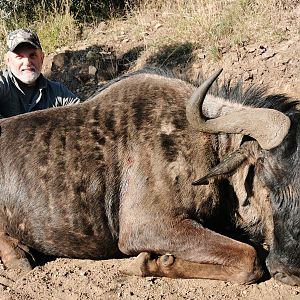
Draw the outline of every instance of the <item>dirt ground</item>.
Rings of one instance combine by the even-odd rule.
[[[37,267],[28,274],[15,281],[11,281],[7,279],[7,272],[5,276],[0,276],[0,300],[14,299],[23,300],[32,299],[47,300],[51,299],[62,300],[66,300],[115,299],[151,299],[155,300],[162,299],[168,300],[185,299],[199,299],[203,300],[210,299],[227,299],[266,300],[295,300],[300,299],[300,288],[284,285],[272,279],[257,284],[247,285],[241,285],[218,281],[208,280],[184,279],[154,278],[153,277],[145,278],[126,276],[122,275],[119,271],[120,267],[125,263],[124,259],[117,260],[97,261],[86,260],[64,259],[59,258],[54,261],[49,262],[42,266]]]
[[[283,40],[277,44],[251,44],[241,45],[229,50],[225,49],[221,54],[221,58],[217,61],[209,60],[205,52],[199,50],[189,53],[187,45],[177,45],[177,53],[172,47],[164,49],[159,53],[151,56],[141,50],[141,44],[130,42],[130,36],[122,36],[122,40],[117,41],[104,34],[105,30],[105,23],[101,28],[93,31],[93,39],[87,38],[79,44],[70,49],[60,49],[46,58],[44,72],[49,78],[61,80],[83,99],[88,97],[109,79],[147,64],[161,65],[162,60],[164,65],[176,71],[184,72],[193,80],[200,74],[207,75],[213,70],[220,67],[224,67],[223,78],[243,79],[246,85],[251,84],[268,84],[272,91],[283,92],[300,99],[300,39],[299,34]],[[161,278],[144,278],[125,276],[119,272],[121,266],[125,263],[125,259],[100,261],[68,259],[58,258],[35,268],[29,273],[16,280],[12,279],[11,274],[4,270],[0,271],[0,299],[27,299],[37,299],[41,300],[58,299],[69,300],[112,299],[209,299],[288,300],[300,300],[300,287],[287,286],[271,279],[253,285],[241,285],[218,281],[206,280],[188,280]],[[295,12],[295,21],[300,15],[300,6]]]

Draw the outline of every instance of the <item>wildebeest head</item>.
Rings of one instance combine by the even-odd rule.
[[[267,259],[267,266],[272,276],[283,282],[296,285],[300,285],[300,179],[300,169],[299,144],[300,140],[299,129],[299,121],[300,115],[298,111],[290,114],[292,125],[289,133],[282,144],[272,150],[268,151],[260,163],[261,166],[258,175],[270,191],[270,197],[273,214],[274,228],[274,236],[269,255]]]
[[[250,142],[240,143],[241,147],[225,157],[221,163],[217,166],[206,176],[194,182],[194,184],[202,184],[215,177],[230,176],[239,170],[245,180],[242,189],[247,189],[245,199],[239,200],[242,213],[245,200],[248,197],[256,198],[256,203],[263,207],[257,208],[255,213],[266,214],[258,218],[272,224],[272,237],[269,241],[269,254],[267,258],[267,266],[271,275],[281,281],[293,285],[300,285],[300,173],[299,145],[300,139],[299,124],[300,112],[293,108],[289,112],[283,113],[276,109],[242,106],[237,109],[210,119],[203,115],[203,103],[210,87],[222,71],[218,71],[213,75],[198,88],[187,104],[187,118],[192,126],[204,132],[215,133],[239,134],[243,136],[249,136],[258,142]],[[246,186],[249,173],[251,178],[251,186]],[[243,194],[239,186],[235,193]],[[270,209],[265,209],[267,200],[270,204]],[[235,177],[230,181],[237,185]],[[237,195],[238,198],[243,198],[243,195]],[[290,107],[295,106],[291,103]]]

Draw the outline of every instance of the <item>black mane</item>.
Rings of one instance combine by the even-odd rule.
[[[284,113],[294,110],[299,101],[293,99],[283,94],[267,94],[267,86],[263,85],[262,86],[254,85],[244,89],[242,80],[233,86],[229,80],[220,87],[214,94],[217,96],[222,97],[231,101],[253,107],[264,108],[275,109]]]

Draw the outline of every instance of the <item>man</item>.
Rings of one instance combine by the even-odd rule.
[[[38,37],[36,33],[28,29],[19,29],[12,32],[8,35],[7,42],[8,51],[5,56],[5,62],[8,68],[0,74],[0,117],[5,118],[24,113],[53,107],[76,104],[81,100],[70,91],[61,83],[48,80],[41,74],[44,58],[44,54]]]

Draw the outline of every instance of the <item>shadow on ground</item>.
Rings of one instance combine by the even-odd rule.
[[[87,98],[108,81],[134,69],[139,59],[143,54],[144,48],[140,46],[132,48],[125,53],[119,54],[112,48],[102,45],[94,45],[83,49],[73,51],[69,50],[53,54],[46,58],[43,71],[46,76],[52,80],[59,81],[63,83],[83,100]],[[188,43],[182,44],[175,44],[163,47],[156,53],[146,59],[144,65],[149,65],[159,67],[167,68],[180,75],[184,74],[194,60],[192,44]]]

